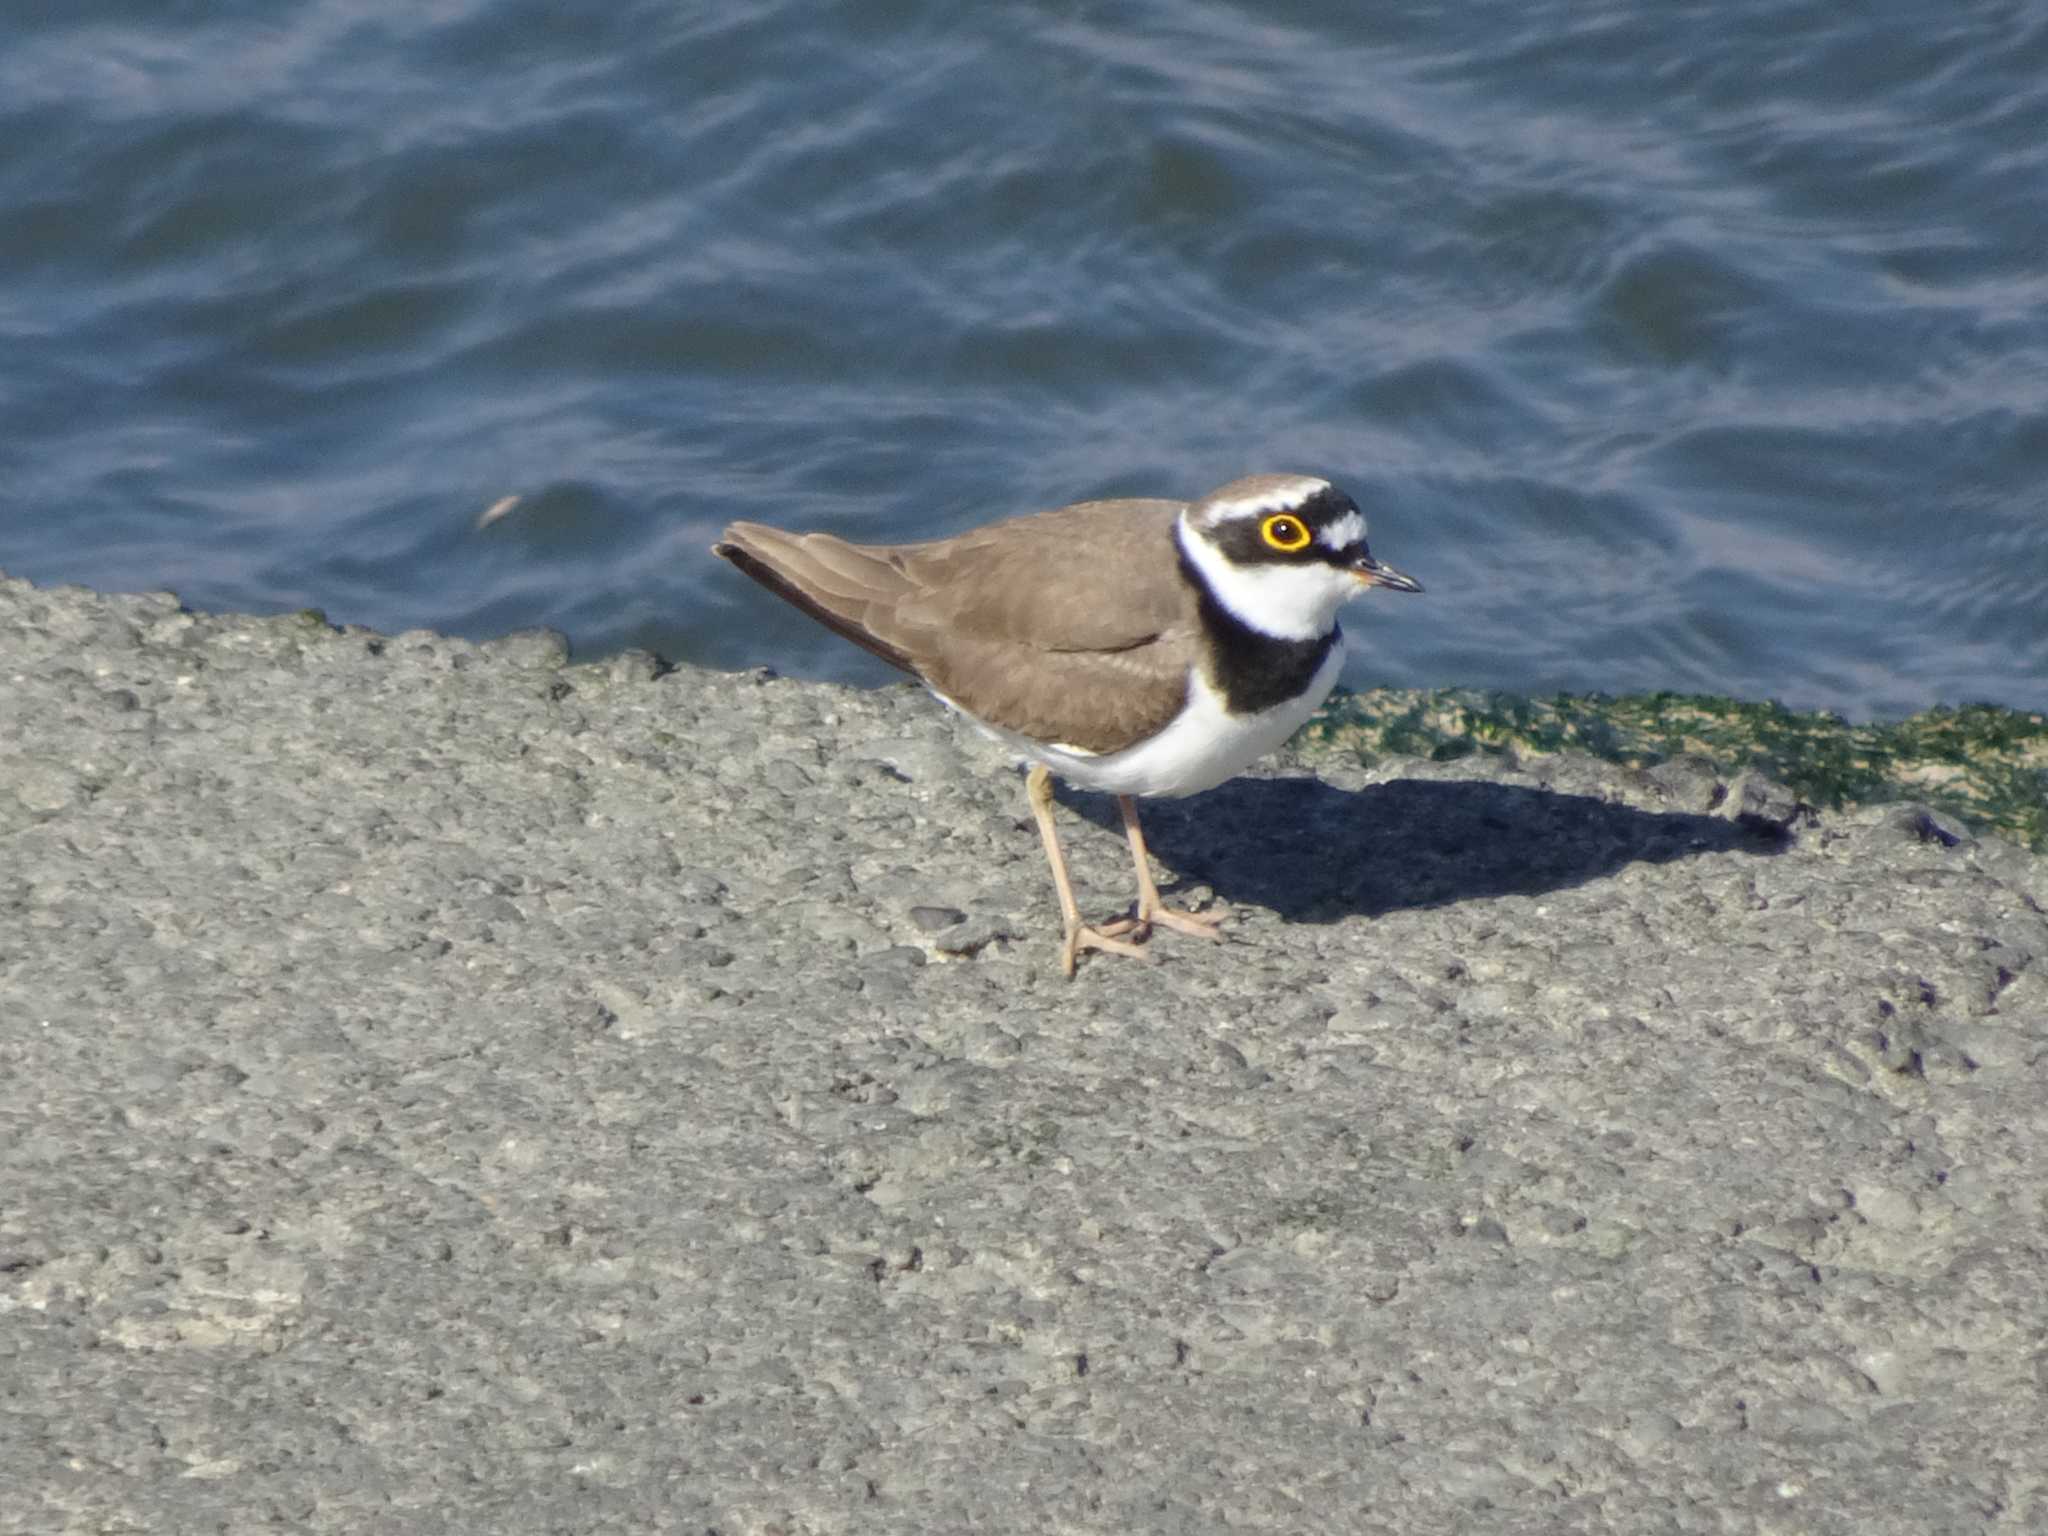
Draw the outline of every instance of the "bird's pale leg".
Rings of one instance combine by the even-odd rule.
[[[1053,793],[1049,771],[1044,766],[1034,764],[1026,777],[1027,794],[1053,874],[1064,927],[1062,966],[1065,976],[1075,975],[1078,951],[1085,948],[1149,959],[1147,952],[1136,943],[1127,942],[1082,924],[1053,820]]]
[[[1144,930],[1155,924],[1186,934],[1220,941],[1223,936],[1217,929],[1227,916],[1225,912],[1196,913],[1165,906],[1150,871],[1148,854],[1135,802],[1131,796],[1121,794],[1117,797],[1138,880],[1139,896],[1134,917],[1105,926],[1104,932],[1112,934]]]

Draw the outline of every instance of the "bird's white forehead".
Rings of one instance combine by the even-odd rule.
[[[1257,517],[1270,512],[1297,508],[1317,495],[1330,489],[1329,483],[1316,477],[1275,477],[1255,491],[1237,496],[1213,497],[1206,500],[1202,509],[1207,520],[1213,523],[1236,519]]]

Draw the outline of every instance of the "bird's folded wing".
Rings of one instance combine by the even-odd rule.
[[[1117,651],[1194,622],[1193,593],[1180,573],[1173,527],[1183,504],[1165,500],[1128,500],[1082,504],[995,523],[936,543],[895,546],[889,553],[916,592],[899,604],[895,619],[908,629],[977,636],[1047,651]]]
[[[1189,671],[1199,655],[1196,597],[1181,574],[1173,529],[1181,502],[1130,500],[1088,503],[1001,522],[940,542],[889,546],[856,545],[824,533],[794,534],[760,524],[734,523],[714,550],[761,583],[854,643],[927,681],[937,692],[980,719],[1032,738],[1100,753],[1119,750],[1164,729],[1185,701]]]
[[[1124,748],[1162,729],[1180,710],[1197,651],[1198,617],[1193,591],[1182,576],[1172,528],[1182,504],[1166,500],[1084,504],[989,526],[938,544],[901,546],[891,552],[914,590],[889,613],[886,635],[939,692],[973,715],[1023,735],[1101,753]]]
[[[1016,645],[964,639],[952,644],[922,672],[933,689],[974,717],[1041,742],[1100,755],[1134,746],[1166,728],[1184,705],[1196,647],[1188,636],[1165,637],[1117,651],[1035,651]]]

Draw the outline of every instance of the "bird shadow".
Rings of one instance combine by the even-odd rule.
[[[1776,825],[1697,813],[1644,811],[1580,795],[1479,781],[1396,780],[1350,792],[1316,779],[1239,779],[1187,800],[1144,802],[1142,812],[1148,844],[1160,861],[1188,881],[1207,883],[1225,903],[1261,905],[1294,922],[1325,922],[1509,894],[1534,895],[1583,884],[1637,863],[1659,864],[1703,854],[1736,851],[1769,857],[1789,846],[1790,836]],[[1076,814],[1111,831],[1122,828],[1113,798],[1088,794],[1063,797]]]

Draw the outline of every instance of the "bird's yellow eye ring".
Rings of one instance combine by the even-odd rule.
[[[1296,553],[1308,547],[1312,540],[1312,533],[1299,517],[1284,512],[1267,516],[1260,525],[1260,532],[1267,545],[1276,550],[1287,553]]]

